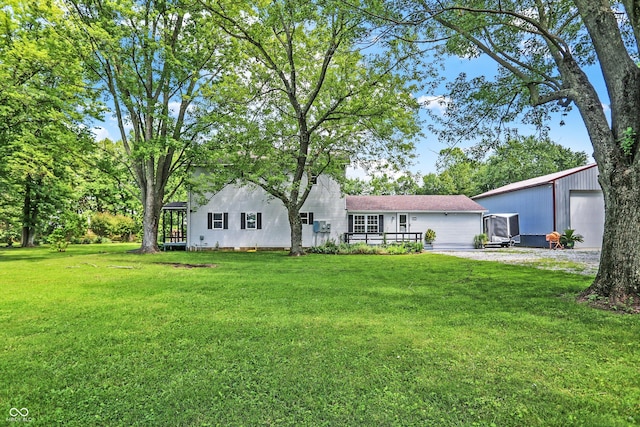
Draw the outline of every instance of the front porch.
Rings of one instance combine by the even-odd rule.
[[[162,224],[161,222],[162,238],[161,243],[163,251],[172,250],[186,250],[187,240],[187,223],[186,219],[187,207],[187,202],[171,202],[163,206],[162,211]]]

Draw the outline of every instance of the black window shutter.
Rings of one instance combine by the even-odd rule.
[[[246,215],[245,213],[241,213],[240,222],[241,220],[241,229],[245,229],[246,227],[245,221]]]
[[[262,214],[258,212],[257,215],[257,229],[262,229]]]
[[[348,215],[348,231],[349,233],[353,233],[353,215]]]
[[[213,215],[213,213],[209,212],[207,216],[207,229],[212,229]]]
[[[379,232],[384,232],[384,215],[380,214],[382,215],[379,215]]]
[[[223,229],[228,229],[228,213],[224,213],[223,216]]]
[[[314,216],[313,212],[309,212],[308,217],[308,224],[313,224],[314,220]]]

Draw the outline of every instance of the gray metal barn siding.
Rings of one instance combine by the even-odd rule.
[[[554,230],[561,231],[571,226],[571,212],[570,199],[572,191],[602,191],[598,182],[598,170],[596,165],[592,164],[508,185],[471,198],[489,210],[489,213],[518,213],[520,218],[521,244],[525,246],[546,246],[544,235]],[[588,230],[582,230],[582,234],[587,234]]]
[[[602,190],[598,181],[598,167],[593,167],[564,177],[559,179],[555,182],[556,186],[556,226],[557,230],[562,231],[570,227],[570,192],[573,190]]]

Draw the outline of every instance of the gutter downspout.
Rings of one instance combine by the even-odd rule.
[[[553,230],[551,231],[557,231],[557,221],[556,214],[557,216],[556,203],[556,182],[552,180],[552,195],[553,199],[552,203],[553,215]]]

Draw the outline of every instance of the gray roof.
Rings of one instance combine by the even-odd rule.
[[[462,195],[387,195],[383,196],[346,196],[346,206],[348,211],[403,212],[481,212],[486,211],[486,209],[466,196]]]
[[[543,185],[552,184],[557,180],[565,177],[597,166],[596,162],[587,165],[574,168],[546,175],[506,185],[489,191],[472,197],[472,200],[495,195]]]

